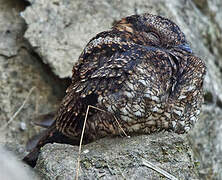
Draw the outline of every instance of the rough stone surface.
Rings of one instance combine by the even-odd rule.
[[[144,135],[127,138],[125,137],[105,138],[93,143],[83,146],[81,158],[81,166],[79,179],[145,179],[162,179],[164,176],[143,165],[142,159],[149,161],[173,175],[179,179],[194,179],[198,177],[197,168],[193,159],[193,155],[191,150],[187,143],[185,136],[166,132],[155,134],[148,136]],[[75,175],[78,155],[78,147],[74,146],[57,144],[48,144],[42,148],[42,152],[39,157],[38,163],[36,168],[41,172],[41,175],[47,179],[74,179]]]
[[[0,147],[0,162],[1,160],[0,167],[0,179],[5,180],[13,180],[17,179],[28,180],[32,179],[34,180],[38,180],[39,178],[35,175],[33,171],[32,171],[27,167],[26,167],[20,162],[16,156],[1,146]]]
[[[18,50],[18,46],[16,46],[16,40],[18,36],[18,32],[21,32],[23,27],[21,24],[23,22],[22,19],[17,16],[16,15],[15,10],[14,12],[11,8],[8,12],[9,6],[12,4],[8,2],[6,6],[5,1],[1,0],[0,3],[0,11],[1,9],[0,17],[1,21],[0,22],[0,40],[1,38],[0,45],[0,54],[4,56],[8,57],[16,55]]]
[[[189,140],[194,153],[195,161],[191,159],[188,163],[191,167],[193,177],[197,179],[222,179],[221,171],[222,167],[222,134],[222,47],[222,13],[221,9],[222,5],[222,0],[181,0],[177,1],[167,0],[104,0],[93,1],[89,0],[82,1],[50,0],[29,0],[30,4],[25,10],[26,1],[6,0],[0,0],[0,120],[0,143],[5,146],[21,144],[21,149],[13,148],[12,151],[18,153],[20,159],[25,153],[24,147],[27,140],[40,129],[31,125],[30,121],[34,115],[54,110],[58,105],[66,86],[60,79],[53,74],[51,70],[59,77],[66,77],[71,76],[71,70],[86,43],[97,33],[110,28],[113,22],[125,16],[137,13],[147,12],[168,17],[177,23],[185,33],[195,53],[200,57],[205,60],[208,70],[205,82],[205,104],[199,121],[189,136]],[[88,177],[98,177],[103,178],[103,174],[108,178],[122,177],[121,172],[125,177],[131,171],[132,179],[136,179],[138,174],[148,176],[152,174],[155,178],[161,175],[140,164],[141,156],[178,177],[185,177],[187,173],[186,169],[179,174],[175,170],[180,164],[173,161],[174,156],[168,152],[177,147],[173,145],[167,148],[170,142],[176,142],[180,137],[183,145],[179,144],[181,151],[180,158],[177,151],[175,157],[185,162],[189,159],[187,154],[193,154],[187,144],[187,140],[174,134],[169,134],[165,136],[161,134],[156,134],[149,136],[140,136],[129,139],[125,138],[104,139],[83,147],[83,151],[89,149],[89,153],[82,155],[81,168],[81,178]],[[53,179],[49,174],[55,169],[57,173],[65,174],[74,173],[78,148],[60,145],[47,145],[43,150],[37,169],[42,175],[46,174],[42,167],[51,168],[46,178]],[[33,86],[37,87],[32,93],[23,109],[7,127],[5,125],[22,104]],[[62,160],[65,151],[73,152],[73,161]],[[44,151],[50,150],[54,156],[52,160],[44,159]],[[169,161],[160,160],[167,155],[159,154],[165,151],[171,156]],[[147,146],[143,141],[151,144],[154,149],[146,150]],[[164,145],[166,149],[162,149],[161,139],[167,140]],[[195,164],[198,168],[199,175],[195,176]],[[155,144],[151,143],[152,139],[159,142]],[[150,157],[144,154],[159,155]],[[21,123],[26,127],[21,129]],[[91,172],[90,167],[95,170]],[[132,148],[126,151],[128,147]],[[23,36],[29,41],[27,42]],[[118,147],[122,147],[123,151]],[[114,156],[115,152],[118,156]]]
[[[222,114],[221,109],[214,107],[208,108],[210,107],[204,107],[204,113],[202,113],[201,117],[201,121],[199,121],[195,128],[189,134],[190,143],[193,150],[196,161],[199,161],[199,170],[200,179],[218,179],[218,180],[222,179],[222,170],[221,172],[222,164],[222,124],[221,122],[222,118]]]
[[[21,4],[9,1],[5,1],[1,0],[0,13],[0,35],[4,34],[4,36],[0,37],[0,90],[0,129],[1,131],[0,142],[16,141],[23,143],[27,141],[27,138],[31,136],[34,132],[27,131],[27,129],[33,129],[30,122],[35,115],[54,110],[58,105],[65,88],[60,87],[61,80],[57,78],[50,72],[33,52],[28,43],[24,40],[23,36],[26,26],[24,20],[19,16],[19,12],[25,7]],[[32,88],[34,88],[25,105],[20,112],[7,127],[6,124],[22,105],[25,99]],[[20,126],[21,123],[25,123],[27,128],[21,131]]]
[[[9,144],[16,145],[20,144],[19,148],[11,148],[12,152],[16,153],[17,160],[24,157],[25,149],[25,144],[30,137],[40,131],[38,130],[40,129],[32,126],[31,121],[34,116],[39,114],[54,110],[58,105],[61,98],[64,94],[64,89],[66,88],[61,87],[61,80],[54,75],[38,58],[30,47],[29,43],[22,37],[26,28],[25,21],[18,14],[25,9],[25,5],[22,1],[4,0],[0,0],[0,145],[4,147],[8,146]],[[15,167],[21,168],[11,154],[5,152],[4,155],[0,149],[0,163],[0,170],[3,170],[7,164],[1,163],[8,160],[9,166],[14,168]],[[12,121],[7,125],[9,121],[22,105],[28,95],[28,94],[33,87],[35,88],[30,95],[26,103]],[[8,175],[9,180],[12,174],[12,169],[8,171],[4,171],[4,174],[0,172],[0,179],[7,179],[7,178],[2,178]],[[26,125],[26,129],[20,130],[21,123]],[[16,176],[18,171],[18,178],[20,170],[14,170],[13,175]]]

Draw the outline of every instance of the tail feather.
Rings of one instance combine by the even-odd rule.
[[[36,166],[36,162],[37,162],[40,151],[40,149],[36,148],[32,150],[28,155],[23,158],[23,162],[24,162],[33,168]]]
[[[50,112],[49,113],[40,115],[34,118],[33,123],[34,124],[41,127],[48,128],[55,122],[55,117],[54,119],[56,112],[54,111]]]
[[[32,167],[35,167],[36,163],[37,162],[41,147],[48,143],[54,143],[54,142],[58,143],[75,145],[79,145],[79,140],[77,139],[72,139],[66,136],[65,136],[57,130],[54,123],[50,128],[46,130],[41,134],[40,135],[38,140],[34,140],[37,141],[31,145],[32,147],[32,149],[28,155],[23,158],[23,160],[24,162]]]

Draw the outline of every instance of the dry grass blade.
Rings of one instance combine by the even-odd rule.
[[[167,178],[171,180],[179,180],[177,178],[167,172],[155,165],[150,162],[145,160],[146,159],[142,159],[142,161],[143,165],[144,165],[156,171],[161,174]]]
[[[88,115],[90,106],[88,106],[87,109],[85,117],[82,131],[80,141],[79,150],[77,163],[76,174],[75,180],[78,180],[79,172],[80,164],[81,150],[83,137],[85,129],[86,122]]]
[[[91,108],[104,112],[108,113],[106,111],[91,105],[88,105],[86,112],[86,113],[85,117],[82,131],[80,141],[79,150],[77,164],[76,173],[75,180],[78,180],[79,173],[80,163],[81,151],[83,138],[85,129],[86,121],[88,116],[89,110],[89,108]],[[120,124],[115,116],[114,117],[118,125],[123,132],[126,137],[131,137],[127,135],[120,125]]]
[[[23,103],[20,107],[13,115],[6,124],[1,127],[0,130],[1,131],[5,129],[15,118],[21,111],[24,107],[28,100],[31,94],[35,88],[36,87],[32,87],[29,92],[24,101],[23,102]]]
[[[130,138],[130,136],[128,136],[121,126],[116,117],[112,114],[112,115],[117,123],[119,127],[126,137]],[[101,109],[91,105],[88,106],[90,107],[100,111],[107,113],[107,111]]]
[[[119,127],[126,137],[130,138],[130,136],[128,136],[121,126],[116,117],[113,115],[115,120],[117,123]]]

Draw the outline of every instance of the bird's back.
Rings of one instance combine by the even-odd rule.
[[[80,56],[78,63],[74,66],[73,71],[72,83],[67,90],[67,94],[62,103],[56,121],[58,130],[71,138],[80,136],[87,107],[91,106],[90,114],[88,116],[86,125],[85,136],[89,141],[111,134],[119,134],[122,128],[125,132],[132,133],[149,133],[161,130],[170,130],[180,133],[186,132],[193,125],[197,118],[202,100],[202,84],[205,71],[204,63],[198,58],[193,55],[187,43],[184,35],[174,23],[167,19],[156,16],[145,14],[134,18],[124,19],[115,25],[112,30],[100,33],[89,42]],[[145,26],[144,23],[140,26],[139,21],[144,21],[144,17],[150,18],[154,22]],[[155,22],[158,28],[163,22],[163,26],[168,26],[170,27],[160,34],[159,29],[155,29]],[[171,37],[169,45],[165,45],[165,39],[161,39],[164,33],[167,35],[166,39]],[[194,88],[189,92],[190,87]],[[171,39],[175,38],[175,42]]]

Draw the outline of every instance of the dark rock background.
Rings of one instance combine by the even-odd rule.
[[[222,179],[222,73],[222,10],[222,2],[218,0],[180,0],[176,1],[166,0],[99,0],[95,1],[89,0],[80,1],[54,0],[28,0],[0,0],[0,136],[1,145],[14,152],[20,160],[25,154],[25,144],[29,138],[41,130],[37,127],[33,126],[31,121],[35,116],[55,110],[58,106],[70,81],[72,65],[76,62],[82,50],[91,37],[102,31],[110,28],[114,22],[128,15],[147,12],[167,17],[177,23],[186,35],[194,52],[205,61],[207,68],[207,75],[205,81],[205,102],[200,119],[195,127],[189,134],[184,136],[168,133],[155,134],[148,136],[140,136],[129,138],[118,138],[112,139],[106,138],[83,147],[83,151],[87,149],[88,153],[82,155],[80,178],[122,179],[151,178],[158,179],[163,177],[154,171],[141,165],[141,158],[144,158],[169,172],[180,179]],[[63,179],[73,178],[77,160],[78,147],[57,144],[44,146],[36,169],[43,178],[50,179],[58,178]],[[6,126],[7,123],[19,109],[33,87],[34,88],[24,106],[11,123]],[[61,157],[67,157],[66,161],[61,161]]]

